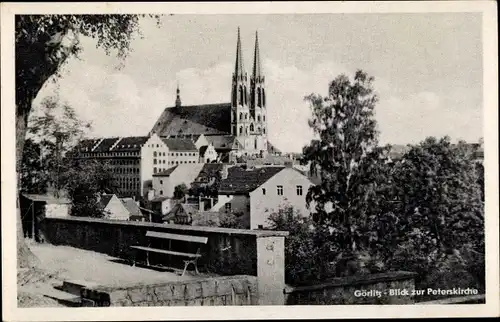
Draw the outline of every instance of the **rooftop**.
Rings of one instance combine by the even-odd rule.
[[[197,148],[194,143],[193,140],[189,139],[185,139],[177,138],[173,139],[167,138],[162,138],[162,141],[168,146],[169,150],[174,151],[197,151]]]
[[[219,104],[193,105],[189,106],[171,107],[164,110],[155,124],[152,130],[160,136],[176,135],[183,134],[227,134],[231,133],[230,128],[231,116],[230,118],[231,103],[221,103]]]
[[[256,189],[285,168],[281,166],[276,166],[253,168],[245,168],[241,166],[228,167],[228,172],[227,179],[222,180],[219,189],[219,193],[224,194],[242,194],[250,192]]]

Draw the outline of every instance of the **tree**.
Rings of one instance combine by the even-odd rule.
[[[60,102],[57,96],[52,96],[44,99],[41,104],[41,109],[42,115],[33,117],[29,122],[27,135],[31,144],[36,144],[37,150],[36,158],[38,162],[34,163],[29,158],[24,161],[22,165],[25,170],[26,174],[31,176],[28,180],[35,181],[45,186],[53,188],[56,195],[65,187],[66,182],[62,180],[61,173],[65,172],[69,170],[70,164],[64,160],[66,154],[72,150],[85,133],[91,127],[89,123],[85,123],[78,118],[73,108],[66,104]],[[25,149],[24,156],[27,153],[33,154],[33,152]],[[21,187],[23,190],[23,181]]]
[[[20,189],[22,193],[37,194],[42,194],[46,192],[48,184],[42,158],[42,148],[40,144],[31,139],[27,139],[25,144],[20,175]]]
[[[183,199],[186,195],[188,193],[188,189],[186,185],[186,184],[183,183],[176,186],[175,185],[174,192],[174,198],[177,199]]]
[[[370,228],[378,221],[379,210],[385,206],[383,200],[379,200],[381,195],[379,191],[386,189],[388,168],[386,164],[386,159],[388,147],[379,147],[374,110],[377,100],[373,87],[374,78],[361,71],[356,71],[353,82],[345,75],[340,75],[330,83],[328,95],[324,97],[313,93],[305,98],[311,105],[312,115],[309,124],[317,138],[303,149],[303,163],[310,163],[310,173],[321,177],[321,183],[310,188],[306,196],[307,205],[314,205],[313,219],[318,238],[316,242],[325,261],[334,262],[342,259],[359,258],[380,236]]]
[[[460,142],[456,145],[451,144],[447,137],[438,140],[432,136],[417,145],[412,147],[394,167],[393,174],[393,182],[394,194],[399,202],[395,204],[398,221],[397,227],[399,239],[397,248],[392,250],[390,265],[399,269],[408,269],[419,273],[421,280],[440,273],[440,269],[450,270],[445,277],[450,277],[457,274],[459,268],[469,272],[469,276],[473,276],[478,287],[484,287],[484,202],[482,198],[481,178],[484,174],[478,169],[474,158],[475,154],[465,142]],[[461,273],[456,281],[446,286],[457,287],[460,281],[465,282],[467,277]],[[455,261],[454,269],[444,267]]]
[[[95,160],[85,160],[72,162],[70,170],[62,174],[62,178],[66,183],[66,188],[70,199],[72,203],[71,210],[71,215],[77,216],[101,218],[104,214],[98,203],[100,194],[105,193],[113,192],[112,174],[110,165],[101,161]]]
[[[139,15],[15,15],[15,53],[16,91],[15,95],[16,107],[16,171],[18,175],[18,188],[20,184],[21,165],[29,115],[32,109],[32,103],[43,85],[50,79],[55,77],[62,66],[68,58],[77,54],[81,50],[78,39],[81,35],[97,39],[97,45],[102,48],[108,53],[117,52],[118,57],[122,58],[126,56],[133,35],[139,31]],[[23,240],[21,218],[18,195],[17,202],[17,229],[18,267],[35,267],[38,262]]]

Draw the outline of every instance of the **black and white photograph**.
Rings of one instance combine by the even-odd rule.
[[[498,108],[496,3],[488,1],[355,3],[350,1],[320,3],[158,3],[154,4],[92,3],[2,3],[2,260],[6,319],[15,321],[127,319],[167,318],[232,319],[255,316],[274,317],[401,316],[487,316],[499,316],[498,231]],[[43,317],[36,309],[49,310]]]

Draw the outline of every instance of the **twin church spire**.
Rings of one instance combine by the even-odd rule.
[[[256,31],[255,41],[254,58],[253,63],[252,74],[249,78],[244,68],[240,31],[238,27],[237,37],[236,56],[235,67],[232,79],[232,90],[231,97],[232,115],[231,119],[232,129],[232,134],[238,136],[262,135],[266,133],[266,113],[264,77],[262,71],[258,35]]]

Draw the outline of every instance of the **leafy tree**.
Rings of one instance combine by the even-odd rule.
[[[397,227],[399,239],[397,248],[392,251],[391,266],[400,269],[408,269],[419,273],[421,280],[433,275],[438,275],[450,277],[459,271],[466,272],[474,279],[478,287],[484,287],[484,203],[479,179],[485,174],[478,170],[469,146],[463,141],[454,146],[447,137],[440,139],[429,137],[418,145],[412,147],[393,168],[394,194],[399,202],[395,204],[395,211],[398,215]],[[452,286],[456,287],[460,281],[466,281],[465,275],[460,275]],[[442,269],[456,272],[445,274]],[[454,262],[453,269],[448,266]]]
[[[186,184],[183,183],[176,186],[175,185],[174,192],[174,198],[177,199],[183,199],[186,195],[188,193],[188,189],[186,185]]]
[[[269,225],[268,229],[282,231],[288,231],[289,235],[285,241],[285,279],[287,283],[295,284],[299,284],[303,282],[319,280],[323,277],[322,271],[324,270],[324,266],[328,264],[320,257],[314,242],[314,231],[312,228],[312,222],[309,217],[305,217],[292,207],[287,206],[270,215],[268,219]]]
[[[72,150],[79,139],[84,135],[86,130],[90,128],[90,124],[79,120],[73,108],[66,104],[59,101],[57,96],[47,98],[42,101],[41,108],[42,115],[35,116],[30,120],[27,134],[30,144],[36,144],[37,150],[36,155],[38,162],[32,162],[32,155],[34,151],[26,150],[24,154],[28,159],[22,164],[25,174],[31,176],[25,180],[38,182],[46,187],[49,186],[54,189],[56,194],[65,187],[66,182],[61,179],[61,173],[68,171],[70,164],[64,160],[66,154]],[[29,153],[28,157],[25,153]]]
[[[310,188],[306,197],[307,205],[314,205],[313,219],[317,234],[316,242],[322,258],[328,262],[338,262],[351,259],[356,260],[380,239],[376,231],[370,229],[376,224],[381,209],[385,207],[383,200],[379,200],[382,192],[386,187],[388,168],[386,164],[388,146],[383,148],[378,146],[376,123],[374,116],[374,110],[377,98],[372,86],[374,79],[362,71],[356,71],[353,82],[345,75],[340,75],[330,83],[328,95],[324,97],[313,93],[305,98],[310,103],[312,114],[309,124],[317,138],[303,149],[303,163],[310,163],[310,173],[321,178],[321,183]]]
[[[81,35],[97,39],[97,45],[108,53],[116,52],[119,58],[125,57],[128,51],[131,39],[139,30],[139,15],[131,15],[121,14],[119,15],[15,15],[15,55],[16,91],[15,95],[16,109],[16,171],[18,175],[18,186],[20,186],[21,165],[23,154],[28,120],[32,107],[32,103],[43,86],[48,80],[57,76],[59,70],[69,57],[74,56],[81,50],[78,39]],[[17,225],[18,267],[33,267],[39,263],[25,243],[23,238],[21,217],[18,197],[17,204]]]
[[[45,168],[43,167],[42,152],[42,148],[39,143],[35,142],[31,139],[27,139],[25,145],[20,176],[20,189],[22,193],[41,194],[46,193],[48,184],[46,179]]]
[[[101,218],[105,215],[98,203],[99,195],[103,193],[114,193],[112,182],[113,175],[109,164],[96,160],[79,161],[72,162],[72,165],[68,171],[62,174],[62,179],[66,181],[66,188],[70,199],[72,203],[71,210],[71,215],[77,216]]]

